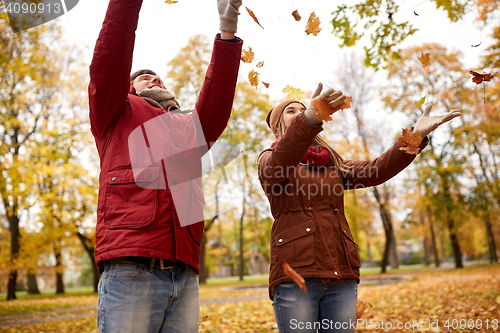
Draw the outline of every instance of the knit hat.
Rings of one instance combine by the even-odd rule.
[[[266,117],[266,122],[275,135],[276,135],[276,131],[279,120],[285,108],[289,105],[293,103],[297,103],[302,104],[305,108],[306,106],[305,105],[297,100],[287,100],[283,102],[272,108],[268,113]]]

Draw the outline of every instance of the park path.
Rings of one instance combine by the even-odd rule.
[[[87,306],[47,311],[34,312],[27,314],[0,316],[0,328],[23,326],[37,324],[46,322],[66,320],[72,320],[82,318],[89,316],[96,316],[97,305],[93,305]],[[268,299],[268,295],[258,295],[256,296],[250,296],[226,298],[206,299],[200,300],[200,306],[216,304],[220,304],[235,303],[245,301],[263,300]]]

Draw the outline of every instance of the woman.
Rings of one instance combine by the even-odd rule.
[[[329,89],[321,93],[323,85],[319,84],[308,108],[297,100],[285,101],[273,108],[267,115],[266,122],[276,136],[276,141],[259,155],[258,162],[260,182],[269,200],[274,221],[271,233],[271,259],[269,293],[272,300],[279,332],[332,332],[352,332],[356,321],[357,285],[359,281],[360,257],[344,213],[343,190],[367,187],[382,184],[397,174],[412,162],[415,157],[399,149],[402,144],[398,141],[384,154],[371,161],[345,161],[318,135],[322,130],[322,120],[313,106],[314,100],[326,98],[332,106],[340,105],[346,98],[342,93]],[[418,130],[424,138],[419,148],[423,149],[427,144],[427,135],[441,124],[461,115],[457,109],[443,116],[429,117],[430,105],[415,125],[413,130]],[[287,263],[305,279],[308,293],[304,292],[284,274],[283,261]]]

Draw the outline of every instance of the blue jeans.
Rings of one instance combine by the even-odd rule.
[[[280,333],[314,333],[318,332],[322,333],[339,332],[352,333],[356,323],[357,281],[352,279],[346,280],[342,280],[342,283],[333,283],[329,282],[325,283],[320,279],[314,278],[305,278],[308,294],[303,291],[293,282],[289,281],[281,283],[275,287],[273,302],[275,316]]]
[[[113,263],[107,264],[99,282],[99,294],[97,320],[100,333],[187,333],[198,332],[199,312],[199,291],[198,276],[194,270],[188,266],[162,270],[156,266],[151,273],[149,265],[136,263]]]

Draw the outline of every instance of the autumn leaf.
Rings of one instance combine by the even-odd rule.
[[[490,73],[481,73],[481,74],[474,71],[470,71],[470,72],[473,76],[472,81],[477,84],[479,84],[485,81],[489,81],[494,78],[495,75]]]
[[[318,17],[317,18],[314,12],[312,12],[308,20],[305,32],[308,34],[306,35],[313,34],[315,37],[322,29],[323,28],[319,28],[319,24],[321,23]]]
[[[292,14],[292,15],[296,21],[300,21],[301,19],[301,17],[297,10],[295,10]]]
[[[365,311],[370,308],[374,306],[368,302],[359,300],[356,304],[356,320],[360,319]]]
[[[481,45],[481,41],[480,43],[475,45],[471,45],[471,47],[479,47]]]
[[[248,12],[255,22],[263,29],[265,29],[262,26],[259,22],[257,18],[253,12],[254,11],[252,11],[247,7],[245,7]]]
[[[417,106],[420,106],[424,104],[425,102],[426,97],[424,97],[417,102]]]
[[[269,88],[269,83],[263,82],[261,83],[267,88]]]
[[[313,107],[317,110],[317,113],[321,116],[323,120],[327,121],[331,121],[332,119],[330,115],[340,110],[347,109],[351,107],[352,97],[348,97],[339,105],[335,106],[329,105],[330,101],[329,100],[325,98],[321,99],[315,99],[313,103]]]
[[[258,77],[259,73],[254,70],[251,70],[248,75],[248,78],[250,82],[253,87],[257,88],[258,82],[259,84],[259,79]]]
[[[179,1],[173,0],[165,0],[165,3],[168,4],[174,4],[178,2]]]
[[[425,53],[424,55],[423,51],[420,57],[418,57],[418,59],[421,63],[423,68],[424,68],[430,65],[430,53]]]
[[[256,66],[258,68],[262,68],[264,64],[264,62],[263,61],[259,62]]]
[[[254,59],[254,52],[253,52],[251,47],[250,46],[248,51],[243,49],[242,51],[241,60],[246,63],[251,63]]]
[[[303,92],[299,89],[286,85],[286,87],[281,91],[286,94],[287,94],[287,99],[292,100],[298,100],[300,101],[303,97]]]
[[[208,315],[204,315],[206,316],[203,316],[197,324],[199,326],[200,324],[208,319]]]
[[[306,287],[304,278],[294,270],[284,261],[283,262],[283,268],[286,275],[290,278],[306,293],[307,293],[307,289]]]
[[[416,155],[420,152],[420,148],[418,148],[421,143],[423,138],[419,131],[418,130],[414,132],[413,130],[405,128],[401,137],[397,138],[402,144],[403,146],[399,149],[409,154],[413,154]]]
[[[417,11],[414,11],[414,15],[418,16],[420,15],[415,12]]]

